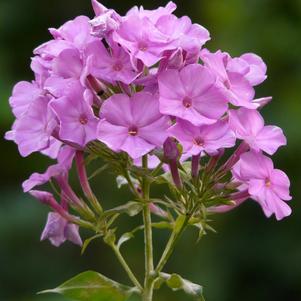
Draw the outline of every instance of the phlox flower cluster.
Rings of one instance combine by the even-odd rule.
[[[43,173],[34,173],[23,184],[24,191],[28,192],[52,208],[42,239],[48,238],[57,246],[67,239],[80,245],[81,240],[78,234],[78,218],[69,212],[70,207],[93,216],[95,210],[102,210],[91,190],[85,168],[84,155],[90,143],[101,143],[118,155],[126,153],[134,165],[140,166],[143,156],[149,156],[149,168],[155,168],[161,163],[166,171],[171,173],[174,184],[180,191],[184,185],[179,168],[181,164],[191,162],[192,178],[200,178],[202,172],[209,172],[216,181],[214,188],[225,195],[232,203],[208,205],[207,211],[212,213],[229,211],[250,198],[257,202],[269,218],[273,213],[278,220],[290,215],[291,210],[287,203],[291,198],[289,192],[289,179],[283,171],[275,168],[270,157],[282,146],[286,145],[286,139],[280,127],[265,124],[260,109],[271,101],[271,97],[256,97],[255,87],[264,82],[267,77],[267,66],[258,55],[249,52],[236,58],[220,50],[212,52],[203,46],[211,39],[208,30],[199,24],[195,24],[187,17],[177,17],[174,13],[176,5],[170,2],[164,7],[149,11],[141,7],[134,7],[124,16],[92,0],[95,17],[91,19],[85,16],[79,16],[56,29],[49,29],[52,39],[35,49],[31,64],[35,79],[31,82],[23,81],[16,84],[9,100],[15,120],[11,130],[6,134],[6,139],[16,142],[21,155],[25,157],[35,152],[39,152],[57,161]],[[93,210],[78,196],[69,185],[68,175],[74,161],[75,162],[83,192],[91,202]],[[52,194],[32,189],[53,180],[59,186],[59,203]],[[234,187],[230,195],[226,195],[229,186]],[[161,209],[152,204],[153,211]]]

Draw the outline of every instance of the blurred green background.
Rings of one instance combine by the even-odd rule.
[[[300,199],[301,176],[300,172],[301,114],[301,0],[183,0],[178,2],[177,16],[187,15],[209,29],[213,40],[206,45],[213,50],[220,48],[235,56],[245,52],[254,52],[262,56],[268,65],[268,79],[258,90],[258,97],[273,95],[274,102],[262,111],[268,123],[280,125],[288,135],[288,147],[281,149],[275,157],[275,165],[288,173],[292,181],[293,213],[291,217],[281,222],[266,218],[255,202],[247,202],[237,210],[216,218],[214,225],[219,233],[206,236],[197,246],[194,242],[197,233],[190,231],[181,241],[175,254],[166,267],[166,272],[177,272],[205,287],[205,294],[208,301],[264,301],[301,301],[301,206]],[[57,249],[46,242],[39,243],[39,238],[47,213],[47,209],[21,192],[21,183],[34,171],[43,171],[49,162],[37,154],[25,159],[20,157],[14,144],[1,140],[1,147],[0,254],[0,301],[63,301],[59,296],[36,296],[37,291],[53,287],[80,272],[89,269],[97,270],[112,278],[127,283],[127,279],[109,250],[100,242],[94,242],[84,255],[80,257],[80,249],[68,243]],[[1,100],[0,121],[1,137],[9,128],[13,119],[8,106],[8,98],[14,83],[20,80],[32,80],[29,66],[33,48],[49,39],[47,27],[56,27],[80,14],[92,16],[89,0],[0,0],[0,96]],[[101,177],[97,179],[98,192],[106,202],[106,206],[123,202],[125,198],[125,191],[117,191],[113,178]],[[130,242],[124,249],[129,262],[142,274],[142,237],[138,235],[135,241]],[[124,13],[134,4],[141,4],[148,8],[154,8],[167,2],[146,0],[110,0],[102,3]],[[155,301],[172,300],[177,301],[190,300],[186,296],[163,289],[156,296]],[[156,250],[162,250],[167,235],[155,232]],[[130,227],[125,220],[122,227]]]

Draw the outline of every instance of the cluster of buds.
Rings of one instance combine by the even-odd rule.
[[[236,58],[223,51],[211,52],[203,46],[210,38],[209,32],[201,25],[195,24],[186,16],[179,18],[173,13],[177,6],[172,2],[155,10],[134,7],[124,17],[92,0],[95,16],[92,20],[85,16],[80,16],[58,28],[49,30],[53,38],[34,50],[31,67],[35,75],[34,82],[21,81],[15,86],[9,102],[16,120],[5,138],[16,143],[23,157],[37,151],[57,161],[43,173],[34,173],[23,184],[23,189],[52,208],[42,239],[49,238],[56,247],[66,240],[82,245],[78,230],[80,226],[106,234],[120,208],[105,211],[90,186],[85,164],[100,162],[111,169],[130,187],[138,203],[143,197],[144,178],[150,183],[167,184],[171,193],[159,201],[149,198],[148,203],[153,213],[170,220],[177,214],[190,215],[189,223],[197,225],[206,220],[206,216],[231,210],[250,198],[260,204],[266,216],[274,215],[279,220],[289,215],[292,209],[285,203],[291,199],[289,192],[289,180],[285,173],[275,168],[270,157],[287,142],[281,128],[265,124],[260,109],[271,101],[271,97],[256,98],[254,88],[266,79],[266,65],[258,55],[249,52]],[[69,184],[68,177],[74,161],[83,195],[79,197]],[[57,196],[33,189],[49,182],[54,184]],[[132,202],[127,208],[131,213],[136,208]],[[92,160],[99,157],[101,161]]]

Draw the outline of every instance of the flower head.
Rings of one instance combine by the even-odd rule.
[[[80,245],[79,225],[95,232],[97,237],[104,235],[105,241],[115,231],[111,227],[117,216],[142,209],[136,201],[107,210],[99,201],[89,180],[108,168],[117,174],[117,184],[127,184],[136,198],[150,201],[150,210],[159,217],[167,220],[157,226],[174,227],[173,216],[181,223],[184,215],[183,227],[190,224],[201,228],[201,235],[208,226],[207,213],[227,212],[251,198],[260,204],[266,216],[276,215],[277,221],[291,214],[291,210],[287,203],[291,198],[289,191],[289,179],[282,171],[275,169],[272,160],[263,154],[273,155],[279,147],[286,144],[286,139],[280,127],[266,125],[259,109],[269,103],[273,97],[255,97],[255,87],[266,79],[267,67],[260,57],[252,53],[246,53],[238,57],[232,57],[226,52],[218,51],[214,53],[202,48],[210,38],[209,30],[198,24],[194,24],[188,16],[178,17],[174,14],[177,5],[170,1],[166,6],[151,10],[135,6],[123,16],[104,6],[96,0],[91,1],[96,16],[91,20],[83,15],[67,22],[57,29],[50,28],[51,40],[36,48],[31,63],[34,78],[32,82],[22,81],[15,85],[9,101],[15,118],[11,131],[6,133],[5,138],[16,143],[22,156],[37,152],[56,160],[44,172],[32,174],[23,184],[23,189],[51,209],[41,239],[48,239],[57,247],[67,240]],[[78,196],[69,183],[73,160],[75,164],[82,195]],[[163,184],[170,190],[163,199],[154,198],[150,185]],[[58,202],[51,192],[32,190],[49,182],[59,197]],[[243,140],[235,149],[236,139]],[[119,240],[118,247],[128,238]],[[97,168],[98,162],[103,162],[104,166]],[[143,220],[149,222],[148,213]],[[94,166],[86,168],[88,163]]]

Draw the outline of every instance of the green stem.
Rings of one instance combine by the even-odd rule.
[[[157,166],[152,172],[151,175],[153,176],[157,176],[157,174],[161,171],[163,164],[163,162],[160,162]]]
[[[153,256],[153,252],[152,231],[151,215],[150,210],[148,204],[145,204],[143,211],[144,228],[145,250],[145,275],[144,286],[143,301],[152,301],[153,293],[153,281],[152,276],[154,271]]]
[[[117,258],[122,266],[126,272],[128,276],[134,285],[142,292],[143,290],[143,288],[137,279],[128,265],[124,258],[120,252],[119,248],[115,245],[113,244],[111,245],[110,245],[114,252]]]
[[[144,226],[145,242],[145,257],[146,261],[145,265],[146,275],[149,276],[149,274],[153,272],[154,268],[153,263],[153,255],[152,236],[152,228],[151,215],[148,204],[144,206],[143,213],[143,217],[145,228]]]
[[[176,244],[184,231],[186,228],[190,218],[190,214],[185,216],[181,216],[177,219],[175,228],[170,237],[168,241],[165,249],[157,266],[155,270],[155,274],[156,274],[160,273],[166,264],[173,252]]]
[[[151,214],[149,206],[149,200],[150,184],[145,177],[142,182],[142,186],[143,196],[144,202],[145,202],[143,210],[144,231],[145,251],[145,278],[144,282],[143,301],[152,301],[153,297],[153,291],[154,283],[153,274],[154,270],[153,257],[153,250],[152,231],[152,227]],[[148,168],[147,155],[143,157],[143,168]]]

